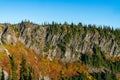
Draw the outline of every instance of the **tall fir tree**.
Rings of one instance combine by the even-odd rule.
[[[29,80],[29,71],[27,62],[25,56],[22,55],[21,62],[20,75],[20,80]]]
[[[16,74],[17,68],[17,62],[16,64],[15,59],[13,55],[11,55],[10,57],[9,55],[11,67],[12,73],[12,80],[18,80],[17,73]]]

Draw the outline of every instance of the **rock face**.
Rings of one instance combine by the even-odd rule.
[[[10,24],[1,24],[0,31],[1,29],[0,38],[1,44],[10,44],[14,45],[17,41],[21,41],[23,43],[29,48],[33,50],[36,54],[40,54],[44,56],[49,56],[47,57],[51,60],[55,58],[55,57],[62,60],[67,62],[72,61],[76,61],[80,59],[82,53],[83,54],[91,54],[89,55],[95,54],[94,49],[94,47],[99,47],[102,52],[106,53],[106,56],[119,56],[120,50],[119,41],[115,38],[117,38],[115,34],[114,35],[115,30],[112,30],[108,28],[104,28],[102,29],[101,27],[97,28],[93,26],[86,27],[81,24],[82,25],[78,25],[70,24],[72,25],[64,24],[56,24],[54,23],[50,25],[39,25],[28,22],[20,22],[22,23],[12,25]],[[109,30],[108,31],[108,32],[105,31]]]
[[[88,77],[92,76],[96,78],[94,74],[99,73],[97,74],[101,73],[102,76],[104,72],[105,73],[108,74],[108,73],[112,75],[111,72],[114,72],[114,75],[118,75],[119,77],[120,71],[120,67],[119,69],[120,63],[120,45],[120,35],[118,35],[120,31],[119,29],[115,29],[115,30],[108,27],[97,27],[94,25],[82,25],[81,23],[77,25],[64,23],[65,24],[59,24],[55,23],[49,24],[40,25],[29,22],[22,22],[18,24],[0,24],[0,50],[1,54],[0,58],[1,60],[0,65],[4,64],[5,65],[9,64],[9,60],[8,56],[12,54],[14,54],[17,60],[16,60],[19,66],[20,66],[20,59],[19,59],[22,54],[26,55],[28,63],[32,65],[34,68],[36,79],[40,79],[51,80],[52,78],[63,77],[62,75],[63,73],[65,78],[66,77],[66,73],[68,77],[73,76],[73,75],[83,71],[88,72],[84,74],[86,75],[90,74]],[[4,65],[6,72],[4,71],[4,72],[6,79],[7,79],[9,72],[9,70]],[[54,74],[58,75],[54,77]],[[44,73],[44,75],[41,74]],[[9,67],[10,69],[10,64]],[[72,68],[72,73],[71,71]],[[95,79],[98,80],[100,79]]]

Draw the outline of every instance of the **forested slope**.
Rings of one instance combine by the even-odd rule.
[[[54,22],[51,24],[38,25],[31,22],[23,22],[16,24],[0,24],[0,57],[1,75],[0,73],[1,78],[0,79],[3,80],[3,78],[7,79],[8,78],[14,80],[35,80],[42,79],[49,80],[47,79],[60,80],[92,80],[119,80],[120,78],[120,34],[120,29],[114,29],[107,26],[85,25],[81,23],[77,24],[78,25],[74,24],[73,23],[69,24],[65,22],[64,24],[59,24]]]

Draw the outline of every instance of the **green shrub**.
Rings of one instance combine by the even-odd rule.
[[[47,42],[44,48],[44,52],[48,52],[50,48],[50,44],[51,43]]]
[[[70,43],[71,36],[70,33],[68,33],[63,37],[63,41],[68,44],[69,43]]]

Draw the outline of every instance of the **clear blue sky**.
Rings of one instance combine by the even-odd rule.
[[[54,22],[59,22],[64,23],[62,22],[66,21],[70,23],[72,22],[76,23],[81,22],[84,24],[90,24],[103,25],[108,25],[112,26],[116,28],[120,28],[120,0],[0,0],[0,23],[8,22],[11,23],[16,23],[21,22],[21,21],[26,19],[36,23],[49,22],[56,21]]]

